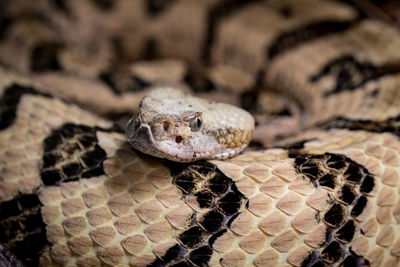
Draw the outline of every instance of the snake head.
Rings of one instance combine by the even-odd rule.
[[[159,88],[152,91],[143,98],[139,107],[139,112],[130,119],[126,128],[126,134],[131,145],[140,151],[154,156],[182,162],[213,158],[225,158],[236,154],[243,150],[250,140],[254,125],[254,121],[250,114],[238,108],[229,105],[212,102],[191,96],[179,90],[170,88]]]

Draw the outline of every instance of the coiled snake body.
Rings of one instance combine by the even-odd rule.
[[[311,0],[219,1],[172,0],[168,1],[134,0],[105,1],[85,0],[61,1],[41,0],[33,5],[26,1],[2,5],[2,33],[0,37],[0,225],[1,258],[4,263],[51,266],[398,266],[400,254],[400,201],[399,196],[400,152],[400,75],[400,33],[389,25],[365,16],[345,2]],[[115,119],[134,112],[143,96],[153,87],[178,87],[185,91],[190,87],[204,96],[216,93],[247,96],[256,89],[268,87],[295,100],[302,110],[301,131],[266,148],[253,148],[227,160],[216,159],[182,163],[151,157],[132,149]],[[227,125],[246,125],[218,132],[201,132],[201,125],[211,119],[195,108],[179,119],[185,130],[177,134],[174,123],[160,117],[157,126],[148,124],[144,130],[164,129],[174,137],[173,144],[184,144],[185,133],[218,138],[203,140],[199,147],[223,145],[232,149],[219,157],[233,156],[249,140],[252,118],[242,121],[232,120]],[[168,158],[198,159],[204,155],[179,151]],[[267,106],[253,102],[249,110],[256,113]],[[135,62],[155,56],[164,60]],[[164,58],[183,57],[187,63]],[[238,110],[227,108],[233,117]],[[283,108],[281,114],[291,113]]]

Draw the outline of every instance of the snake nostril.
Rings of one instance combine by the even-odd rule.
[[[180,136],[176,136],[175,141],[176,143],[180,143],[182,141],[182,137]]]

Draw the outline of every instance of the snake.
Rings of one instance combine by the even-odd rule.
[[[400,76],[400,35],[397,28],[368,14],[351,2],[328,0],[203,0],[117,0],[57,0],[24,1],[0,2],[0,266],[369,266],[398,266],[400,254],[400,210],[399,187],[400,165],[400,92],[398,88]],[[269,135],[268,142],[253,142],[259,137],[261,141]]]

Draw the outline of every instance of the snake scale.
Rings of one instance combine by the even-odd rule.
[[[0,266],[345,266],[400,266],[400,206],[399,187],[400,165],[400,33],[390,25],[367,16],[346,1],[310,0],[164,0],[39,0],[35,1],[13,0],[0,2]],[[216,159],[182,163],[151,157],[131,148],[118,120],[135,112],[142,97],[156,86],[177,87],[184,91],[193,90],[204,97],[222,91],[222,97],[238,95],[248,100],[263,87],[297,102],[302,113],[300,131],[265,148],[257,146],[227,160]],[[271,113],[290,114],[286,104],[274,98],[268,105],[250,102],[246,106],[256,115],[262,109],[274,108]],[[228,131],[223,133],[223,143],[236,135]]]

